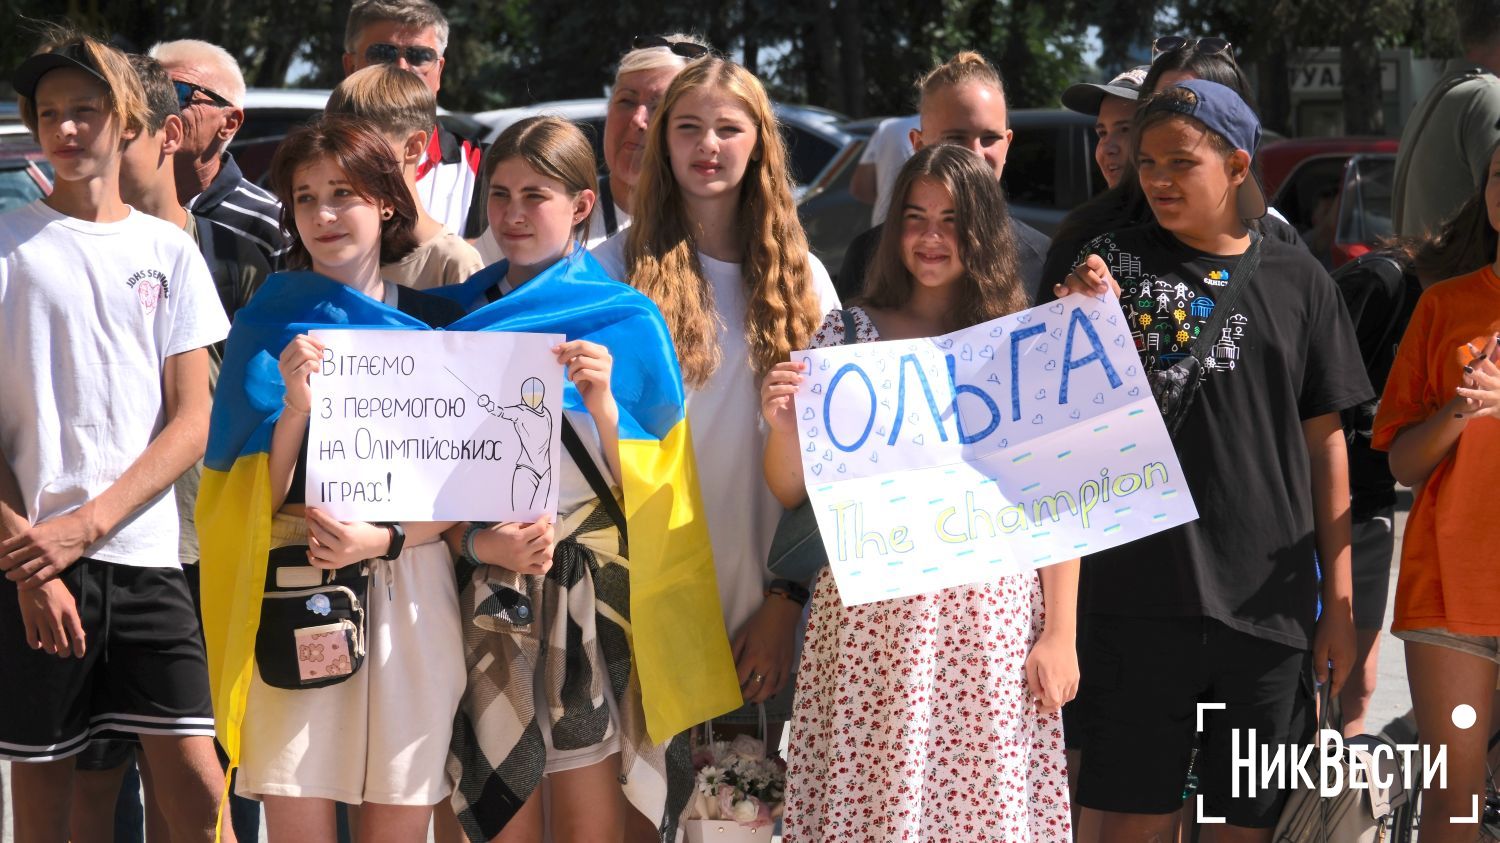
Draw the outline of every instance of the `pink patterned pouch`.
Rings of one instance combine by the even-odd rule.
[[[354,626],[348,620],[335,623],[296,629],[295,635],[300,676],[304,683],[332,677],[349,675],[353,670],[350,646]]]

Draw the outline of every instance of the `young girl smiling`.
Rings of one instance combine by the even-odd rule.
[[[844,606],[830,569],[819,575],[799,675],[788,768],[786,834],[788,841],[865,841],[967,839],[1042,841],[1071,838],[1059,707],[1072,698],[1079,680],[1074,638],[1078,559],[1023,574],[898,600]],[[950,144],[922,148],[904,166],[893,189],[891,208],[859,306],[831,312],[812,339],[811,347],[936,336],[1024,309],[1028,304],[1003,195],[991,169],[973,152]],[[762,389],[762,411],[771,431],[764,474],[779,501],[788,508],[806,500],[793,405],[802,363],[784,362],[773,368]],[[948,656],[961,641],[965,661],[950,664]],[[845,318],[852,320],[856,336],[846,336]]]

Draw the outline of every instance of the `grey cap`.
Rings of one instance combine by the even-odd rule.
[[[1115,96],[1130,100],[1139,99],[1140,91],[1150,66],[1138,66],[1122,72],[1107,83],[1080,83],[1071,86],[1064,91],[1061,98],[1062,103],[1067,109],[1089,115],[1098,115],[1104,96]]]
[[[30,99],[35,99],[35,92],[41,78],[49,71],[61,68],[75,68],[93,76],[108,87],[108,81],[94,63],[82,42],[75,41],[60,46],[49,52],[41,52],[28,57],[16,70],[12,77],[12,85],[19,94]]]

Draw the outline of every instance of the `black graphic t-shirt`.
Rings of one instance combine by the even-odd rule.
[[[1301,422],[1350,407],[1373,397],[1350,319],[1327,272],[1306,250],[1266,237],[1262,242],[1261,265],[1249,280],[1234,276],[1239,256],[1217,256],[1191,249],[1155,223],[1096,238],[1082,253],[1103,256],[1121,287],[1121,306],[1131,321],[1132,335],[1147,371],[1158,371],[1186,355],[1230,284],[1248,283],[1204,358],[1204,386],[1173,442],[1200,515],[1198,521],[1089,557],[1083,566],[1082,603],[1092,615],[1209,616],[1248,634],[1298,647],[1310,646],[1318,594],[1310,463]]]

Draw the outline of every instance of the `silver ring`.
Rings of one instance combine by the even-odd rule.
[[[755,674],[753,678],[756,683],[760,683],[763,682],[763,675],[759,674]]]

